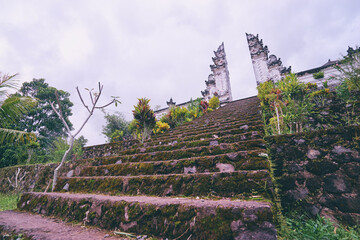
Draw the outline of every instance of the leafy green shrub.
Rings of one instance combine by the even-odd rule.
[[[63,137],[58,137],[51,143],[52,147],[50,152],[48,155],[48,160],[46,161],[55,162],[60,162],[64,154],[68,149],[69,147],[69,143],[67,138]],[[70,160],[71,158],[76,159],[80,158],[82,156],[83,152],[83,148],[87,142],[87,138],[86,140],[83,136],[80,136],[79,138],[74,141],[73,147],[68,156],[67,160]]]
[[[112,133],[111,132],[110,138],[110,142],[118,142],[122,140],[124,136],[124,131],[117,129]]]
[[[126,137],[130,136],[130,132],[128,129],[129,122],[127,121],[126,120],[123,114],[119,112],[115,112],[115,114],[105,114],[104,118],[105,118],[106,122],[105,126],[102,127],[102,132],[110,142],[121,141],[125,137]]]
[[[325,106],[325,102],[330,96],[331,95],[330,90],[329,88],[326,88],[322,89],[312,92],[310,95],[313,100],[317,106]]]
[[[129,123],[128,128],[128,130],[134,139],[138,139],[139,131],[139,129],[137,127],[137,122],[139,122],[135,119],[134,119]]]
[[[218,97],[217,96],[213,96],[209,101],[209,107],[213,109],[217,109],[220,105],[220,101]]]
[[[160,121],[159,121],[155,123],[157,124],[156,125],[153,131],[156,134],[163,133],[169,130],[170,129],[170,125],[168,123]]]
[[[192,113],[186,108],[184,107],[180,107],[176,106],[171,108],[168,114],[161,118],[161,122],[169,124],[170,127],[173,128],[178,126],[184,123],[185,122],[191,121],[193,120],[191,116]]]
[[[187,108],[189,112],[188,113],[188,118],[192,119],[192,120],[197,118],[203,115],[200,104],[202,100],[201,98],[198,98],[194,100],[191,99],[189,105],[188,104]]]
[[[318,72],[313,74],[314,79],[320,79],[324,77],[324,72]]]
[[[300,82],[294,74],[289,74],[283,79],[275,83],[271,81],[262,83],[257,87],[258,91],[258,97],[261,102],[265,124],[267,134],[280,134],[298,132],[302,132],[314,105],[311,99],[311,92],[317,87],[313,84],[307,84]]]
[[[351,94],[351,92],[360,92],[360,48],[350,53],[341,60],[340,64],[336,64],[335,67],[340,73],[340,74],[331,78],[340,81],[340,84],[336,89],[338,95],[345,101],[355,101],[358,95]]]

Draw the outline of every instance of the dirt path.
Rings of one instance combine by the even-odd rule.
[[[59,220],[32,214],[22,212],[10,211],[2,211],[0,214],[0,226],[3,226],[5,230],[15,231],[17,233],[22,233],[32,237],[37,240],[95,240],[100,239],[113,240],[128,239],[124,238],[109,236],[109,232],[104,231],[92,228],[87,228],[62,222]]]

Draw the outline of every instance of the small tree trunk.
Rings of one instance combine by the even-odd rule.
[[[63,156],[61,162],[58,167],[57,166],[55,170],[54,171],[54,175],[53,179],[52,192],[53,192],[57,183],[58,173],[61,168],[63,165],[68,155],[71,151],[73,147],[74,141],[74,136],[71,136],[70,141],[70,145],[69,147]]]
[[[276,103],[274,103],[276,113],[277,119],[277,124],[278,134],[280,135],[281,134],[280,125],[279,114],[278,109],[276,105]]]
[[[28,149],[28,158],[26,164],[30,164],[31,156],[32,158],[33,149]]]

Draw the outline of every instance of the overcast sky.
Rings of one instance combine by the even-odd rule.
[[[108,108],[109,113],[122,112],[129,120],[133,119],[131,111],[137,102],[137,98],[146,97],[151,99],[151,106],[166,107],[166,102],[171,97],[178,103],[201,96],[200,91],[205,89],[205,81],[211,72],[209,66],[212,62],[213,52],[224,41],[227,57],[233,100],[256,95],[256,85],[246,39],[245,32],[258,34],[269,48],[270,53],[280,57],[285,66],[291,65],[294,72],[321,66],[329,59],[335,60],[345,54],[348,46],[354,47],[360,44],[360,0],[354,0],[225,0],[147,0],[139,1],[105,0],[101,1],[81,0],[62,1],[50,0],[0,0],[0,71],[9,74],[18,73],[21,81],[30,81],[34,78],[45,78],[49,85],[69,92],[74,103],[72,121],[76,129],[86,116],[74,88],[95,88],[100,81],[104,86],[103,102],[109,101],[111,96],[119,96],[122,104],[116,108],[112,107]],[[82,133],[89,141],[88,145],[104,143],[105,139],[101,132],[104,122],[103,113],[97,111]]]

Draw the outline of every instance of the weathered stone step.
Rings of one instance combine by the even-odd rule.
[[[179,142],[186,141],[191,141],[209,138],[214,138],[214,136],[222,137],[226,135],[230,135],[244,134],[249,140],[249,136],[258,134],[259,136],[263,136],[264,132],[263,125],[262,123],[258,125],[239,125],[238,127],[225,129],[226,128],[215,131],[205,131],[207,130],[197,132],[195,131],[186,135],[182,135],[182,134],[165,137],[160,136],[154,137],[149,141],[144,143],[143,145],[138,142],[134,143],[133,141],[123,141],[115,143],[111,143],[93,146],[85,147],[84,150],[83,158],[91,158],[105,156],[117,155],[124,151],[128,150],[139,149],[144,147],[167,144],[175,141]]]
[[[245,128],[250,131],[241,133],[237,133],[240,131],[237,129],[232,129],[221,131],[216,132],[216,134],[210,132],[208,133],[195,134],[186,136],[181,136],[183,135],[170,137],[159,141],[158,139],[153,139],[153,140],[142,145],[137,145],[131,148],[153,147],[159,145],[173,145],[175,141],[178,143],[192,141],[194,141],[210,139],[218,138],[235,136],[239,137],[238,140],[244,140],[258,138],[263,138],[264,134],[263,128],[259,129],[261,128],[258,126],[251,127],[251,128],[245,125],[242,126],[244,126],[242,130],[245,130]]]
[[[252,196],[253,194],[261,196],[265,199],[271,199],[271,180],[269,171],[265,170],[257,170],[253,171],[240,171],[216,173],[177,174],[157,175],[123,176],[91,177],[76,177],[68,178],[60,177],[54,191],[64,191],[64,189],[74,193],[98,193],[116,195],[140,195],[163,196],[203,196],[226,197],[234,197],[244,199]]]
[[[166,174],[184,174],[193,173],[216,172],[228,172],[240,170],[251,170],[270,169],[270,165],[267,159],[268,158],[258,151],[250,152],[243,151],[239,152],[212,156],[197,157],[179,160],[141,162],[112,164],[99,166],[90,166],[83,169],[78,176],[132,176],[143,175]]]
[[[258,118],[245,119],[239,118],[240,119],[230,121],[225,123],[217,122],[215,122],[211,124],[203,124],[199,125],[197,124],[189,125],[189,127],[183,127],[182,125],[169,131],[162,134],[154,137],[155,139],[162,138],[166,138],[170,136],[170,137],[174,135],[183,135],[194,134],[194,131],[199,132],[209,131],[210,132],[223,130],[230,129],[238,127],[240,127],[243,125],[250,125],[248,126],[263,124],[262,120]]]
[[[274,217],[271,204],[267,202],[218,200],[213,200],[178,198],[166,198],[138,196],[133,197],[127,196],[111,196],[84,194],[40,193],[24,193],[18,204],[19,208],[26,211],[42,213],[48,216],[56,216],[71,221],[84,222],[88,225],[98,226],[111,230],[117,229],[121,231],[144,235],[160,237],[164,239],[253,239],[263,239],[269,240],[276,239],[276,231],[273,222]]]
[[[258,131],[254,131],[246,134],[243,133],[239,134],[229,134],[221,136],[216,135],[212,135],[212,138],[203,138],[196,140],[179,141],[175,140],[167,143],[160,142],[156,145],[152,146],[141,147],[133,148],[119,152],[118,155],[128,155],[133,154],[153,152],[168,151],[178,149],[196,147],[216,145],[226,143],[243,142],[249,140],[261,139],[263,138]]]
[[[186,132],[182,132],[172,133],[169,135],[160,135],[152,139],[149,142],[153,142],[166,141],[172,138],[183,138],[191,136],[194,136],[202,134],[208,134],[217,135],[222,132],[226,131],[230,131],[233,134],[245,133],[247,132],[254,131],[263,132],[264,125],[260,122],[259,123],[258,121],[253,124],[235,124],[230,126],[214,127],[209,129],[205,128],[201,129],[193,129]],[[146,145],[148,142],[145,143]]]
[[[250,113],[252,114],[231,112],[231,116],[224,116],[222,112],[217,112],[213,114],[216,114],[217,118],[212,118],[207,115],[201,117],[193,120],[194,121],[184,123],[175,129],[172,129],[172,131],[175,131],[183,129],[187,129],[197,127],[211,127],[214,125],[225,125],[234,122],[240,121],[245,122],[249,122],[256,121],[260,119],[261,121],[261,116],[258,112]]]
[[[118,240],[120,239],[116,236],[112,236],[111,232],[93,228],[85,228],[79,225],[68,224],[60,220],[25,212],[9,211],[2,211],[0,214],[0,237],[5,240],[10,239],[18,240],[22,239],[61,240],[90,240],[95,239]]]
[[[170,160],[176,160],[193,157],[204,156],[208,156],[221,154],[241,151],[252,150],[264,150],[266,147],[265,143],[263,139],[256,139],[254,140],[249,140],[240,142],[232,143],[223,143],[219,144],[213,143],[209,146],[203,146],[188,148],[170,150],[166,151],[162,151],[143,153],[132,154],[126,155],[119,155],[115,158],[111,157],[95,158],[100,161],[98,165],[104,165],[113,164],[121,160],[122,163],[127,162],[159,161]]]

